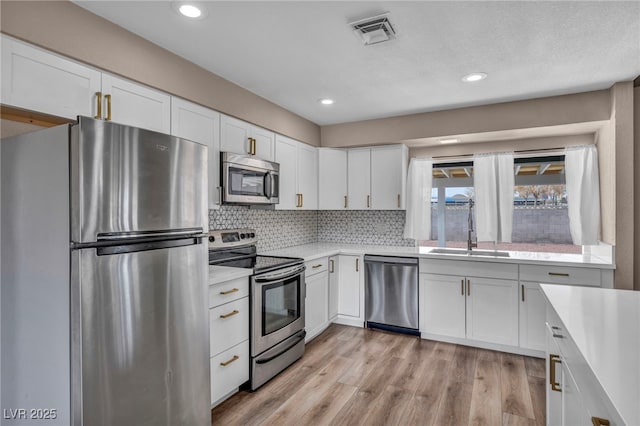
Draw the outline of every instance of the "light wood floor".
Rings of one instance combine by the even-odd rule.
[[[344,326],[334,325],[307,345],[304,357],[254,393],[240,392],[212,410],[212,425],[219,425],[486,425],[545,425],[545,360],[439,342],[403,335]]]

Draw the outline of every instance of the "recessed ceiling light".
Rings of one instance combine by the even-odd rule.
[[[479,73],[473,73],[466,75],[462,77],[462,81],[467,82],[476,82],[485,79],[487,76],[487,74],[482,72],[477,72]]]
[[[332,105],[334,102],[334,100],[326,98],[322,98],[324,99],[320,99],[319,102],[324,105]]]
[[[202,11],[197,7],[191,4],[182,4],[179,8],[179,12],[183,15],[190,18],[197,18],[201,16],[202,15]]]
[[[461,140],[457,139],[453,138],[454,139],[445,139],[438,141],[442,144],[450,144],[457,143]]]

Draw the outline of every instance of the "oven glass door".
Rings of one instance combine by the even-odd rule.
[[[262,337],[277,331],[289,325],[301,317],[299,291],[299,277],[295,277],[285,281],[263,286],[262,291],[263,306],[262,309]]]

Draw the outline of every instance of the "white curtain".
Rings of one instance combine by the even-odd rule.
[[[598,244],[600,221],[600,204],[598,162],[596,146],[592,145],[587,146],[569,147],[565,148],[565,174],[570,232],[575,245],[593,245]]]
[[[513,215],[514,171],[513,153],[501,153],[497,154],[479,154],[474,156],[474,184],[476,216],[476,233],[478,241],[505,242],[511,242]]]
[[[431,206],[432,174],[433,162],[431,158],[412,158],[409,165],[407,181],[406,220],[405,224],[404,237],[417,240],[429,240],[431,235]]]

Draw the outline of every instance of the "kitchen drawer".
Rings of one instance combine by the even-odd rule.
[[[209,310],[210,328],[210,355],[214,356],[243,341],[249,339],[249,299],[246,297]]]
[[[249,277],[243,277],[209,286],[209,308],[213,308],[222,304],[226,303],[245,297],[249,295]]]
[[[249,380],[249,342],[247,340],[215,356],[210,359],[211,397],[211,404],[218,402],[224,397],[234,391],[241,385]]]
[[[306,262],[305,263],[306,268],[305,273],[305,278],[327,270],[328,268],[328,257],[323,257],[325,258],[321,258]]]
[[[601,274],[600,269],[592,268],[585,268],[557,266],[520,265],[519,279],[522,281],[530,281],[540,283],[570,284],[590,286],[601,286]]]
[[[444,260],[437,259],[421,259],[419,265],[419,273],[425,273],[447,275],[457,275],[461,276],[490,278],[507,279],[517,280],[518,274],[518,265],[510,263],[484,262],[480,261]]]

